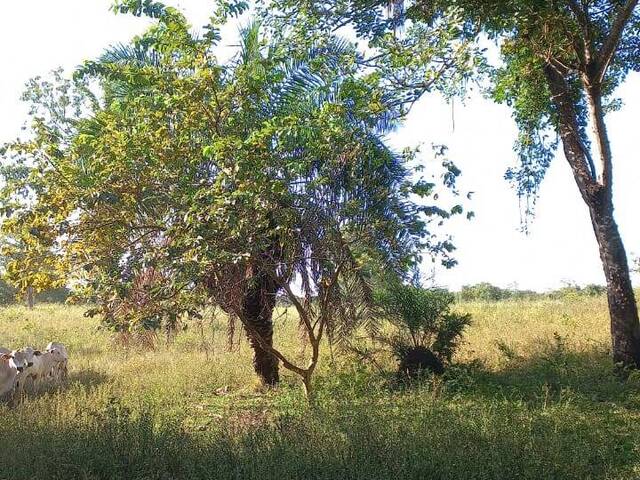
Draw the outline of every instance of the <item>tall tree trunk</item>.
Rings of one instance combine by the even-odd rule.
[[[591,220],[599,247],[600,256],[607,284],[607,292],[610,317],[613,360],[616,364],[620,363],[625,366],[631,366],[640,367],[640,325],[634,293],[630,277],[626,252],[613,215],[613,207],[605,204],[590,206]]]
[[[242,302],[241,319],[251,346],[254,351],[253,366],[264,385],[274,385],[278,383],[279,379],[278,359],[263,346],[273,346],[273,329],[272,314],[275,306],[278,287],[276,283],[269,274],[258,270],[250,279]]]
[[[611,161],[611,154],[607,137],[599,90],[593,87],[594,82],[587,78],[585,85],[589,100],[593,126],[597,140],[601,163],[601,181],[597,181],[590,153],[582,140],[577,114],[571,92],[561,67],[548,63],[545,67],[545,73],[558,117],[558,127],[562,142],[565,156],[572,170],[575,180],[583,199],[589,208],[593,228],[599,246],[599,250],[607,285],[609,311],[611,324],[612,350],[614,363],[620,363],[626,367],[640,368],[640,324],[625,249],[613,216]]]

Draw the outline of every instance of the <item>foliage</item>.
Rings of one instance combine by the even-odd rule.
[[[42,303],[57,303],[64,304],[71,295],[71,291],[65,287],[55,289],[45,290],[35,295],[35,302]]]
[[[425,289],[418,286],[402,284],[396,280],[388,280],[381,290],[377,291],[375,297],[381,311],[381,315],[390,321],[395,330],[390,335],[383,335],[379,338],[391,347],[394,353],[399,359],[403,359],[413,349],[422,348],[430,350],[443,362],[450,362],[453,355],[459,343],[464,330],[471,322],[471,315],[450,311],[456,296],[446,290],[438,289]]]
[[[549,297],[558,299],[584,296],[587,297],[594,297],[606,295],[607,291],[607,288],[601,285],[593,284],[588,284],[583,287],[575,284],[569,284],[564,287],[549,293]]]
[[[512,297],[512,291],[495,286],[487,282],[484,282],[473,285],[463,285],[459,294],[459,298],[464,301],[482,300],[485,301],[497,301]]]
[[[71,293],[67,288],[63,287],[61,288],[41,291],[35,295],[35,302],[40,303],[65,303]],[[7,281],[0,279],[0,305],[10,305],[22,301],[21,294],[17,289],[10,285]]]
[[[396,90],[408,89],[406,100],[409,105],[431,88],[418,88],[432,79],[440,79],[430,86],[446,93],[459,92],[471,74],[487,73],[491,85],[489,92],[493,99],[510,106],[520,131],[515,146],[520,165],[508,170],[505,177],[514,183],[519,196],[534,198],[558,146],[558,113],[545,77],[544,65],[548,63],[561,68],[566,76],[577,118],[577,133],[585,149],[591,145],[586,130],[591,113],[588,107],[589,69],[599,68],[601,76],[592,86],[604,97],[603,108],[605,113],[620,107],[613,93],[629,72],[639,70],[638,51],[640,47],[640,14],[636,7],[637,1],[592,0],[585,2],[536,2],[513,0],[489,1],[475,0],[437,1],[342,0],[335,2],[277,0],[265,2],[265,13],[280,27],[293,16],[301,32],[311,30],[318,34],[348,25],[374,49],[371,60],[362,62],[388,80]],[[487,36],[499,44],[502,61],[491,69],[484,60],[484,51],[474,42]],[[587,167],[595,179],[596,173],[594,161]],[[274,9],[282,11],[281,15],[273,13]],[[533,205],[527,204],[527,214]]]
[[[419,98],[429,92],[439,92],[448,98],[462,93],[477,69],[484,71],[485,63],[480,54],[481,50],[463,35],[460,18],[454,15],[434,17],[426,23],[413,16],[408,22],[408,10],[399,1],[377,0],[372,1],[342,0],[329,2],[306,0],[299,1],[285,0],[259,0],[254,3],[265,24],[270,27],[271,35],[285,35],[295,40],[290,48],[302,48],[310,42],[325,38],[330,32],[341,31],[346,25],[366,42],[366,47],[355,60],[361,69],[363,76],[377,80],[382,89],[394,98],[393,104],[403,116]]]
[[[404,87],[415,88],[413,73],[418,72],[428,80],[438,77],[441,72],[458,71],[458,75],[442,75],[445,84],[455,85],[454,92],[464,91],[464,81],[470,72],[489,73],[483,85],[493,99],[510,107],[519,132],[514,148],[518,159],[517,166],[508,170],[505,176],[514,186],[524,210],[523,229],[527,230],[541,183],[561,143],[582,199],[589,209],[609,290],[613,361],[631,367],[640,367],[640,325],[625,250],[614,219],[613,194],[613,158],[606,122],[607,113],[621,106],[613,94],[631,71],[640,71],[640,2],[636,0],[535,1],[523,0],[369,0],[311,1],[276,0],[265,2],[267,15],[276,17],[275,24],[281,27],[293,18],[302,24],[300,31],[312,30],[317,35],[349,26],[374,49],[370,60],[363,63],[367,72],[373,71],[392,78],[400,91]],[[487,39],[494,40],[500,52],[500,61],[492,68],[486,68],[485,54],[481,47]],[[436,56],[424,42],[411,41],[412,31],[421,31],[420,38],[442,38],[442,27],[447,31],[445,47],[435,48]],[[375,49],[387,37],[409,40],[403,55],[394,55],[394,47]],[[467,54],[461,63],[450,46],[461,46]],[[420,58],[424,50],[429,52],[427,63]],[[410,106],[416,99],[408,96],[404,104]],[[385,63],[386,58],[393,59],[390,72]],[[418,59],[423,67],[416,69],[412,59]],[[418,97],[427,90],[413,89]],[[409,31],[405,38],[402,26]]]

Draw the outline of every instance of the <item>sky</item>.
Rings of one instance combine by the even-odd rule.
[[[464,102],[456,101],[453,108],[436,95],[427,95],[417,103],[404,124],[387,139],[394,148],[423,145],[421,160],[429,170],[437,167],[430,153],[430,144],[446,144],[449,148],[448,156],[463,171],[459,183],[460,191],[474,191],[473,199],[468,205],[477,215],[470,222],[460,217],[446,223],[444,232],[453,235],[459,265],[449,271],[425,262],[423,270],[432,283],[454,289],[470,284],[486,281],[500,286],[545,291],[570,283],[584,284],[593,283],[604,284],[604,277],[587,209],[580,197],[569,167],[561,153],[555,159],[542,186],[534,218],[527,236],[520,231],[521,217],[517,196],[503,177],[508,167],[514,165],[516,159],[512,149],[516,131],[509,109],[483,98],[477,91]],[[4,2],[0,23],[0,54],[5,66],[0,79],[0,143],[17,137],[26,118],[26,109],[19,99],[27,80],[61,66],[69,71],[85,60],[98,56],[106,46],[119,42],[125,42],[146,28],[148,20],[113,14],[108,10],[112,0],[22,0],[15,2]],[[616,93],[625,104],[622,110],[608,115],[607,120],[614,159],[614,200],[616,217],[628,253],[640,255],[640,220],[635,208],[639,199],[640,164],[636,137],[640,123],[640,75],[632,74]],[[208,0],[172,0],[164,2],[181,7],[196,29],[206,23],[214,4]],[[232,50],[237,25],[223,29],[223,56]]]

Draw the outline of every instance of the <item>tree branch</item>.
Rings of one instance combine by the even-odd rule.
[[[242,317],[239,317],[241,320],[245,328],[250,334],[251,338],[255,340],[263,350],[266,350],[277,358],[283,363],[284,367],[293,372],[305,378],[307,374],[307,370],[303,368],[299,367],[291,362],[280,352],[272,346],[265,342],[263,338],[249,325],[246,322],[242,321]]]
[[[598,86],[603,80],[608,67],[614,56],[622,34],[639,0],[627,0],[618,14],[612,26],[611,31],[605,40],[601,51],[598,56],[597,63],[598,67],[594,79]]]
[[[582,64],[583,69],[593,60],[593,41],[591,29],[591,23],[584,5],[578,2],[578,0],[569,0],[569,7],[574,14],[581,28],[583,37],[581,40],[582,45],[575,45],[581,39],[574,38],[574,48]]]
[[[591,205],[601,186],[592,175],[593,168],[589,153],[583,144],[577,120],[577,116],[567,81],[561,72],[550,63],[546,64],[544,71],[552,96],[552,100],[556,108],[558,117],[558,129],[562,140],[566,158],[570,165],[581,194],[587,204]]]

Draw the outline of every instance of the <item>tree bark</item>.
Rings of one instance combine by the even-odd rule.
[[[640,368],[640,325],[635,297],[630,277],[626,252],[614,218],[612,205],[605,201],[603,205],[597,205],[590,206],[591,220],[598,243],[600,255],[607,284],[607,292],[611,326],[612,351],[614,363],[629,367]]]
[[[256,372],[263,384],[273,386],[279,382],[279,363],[277,358],[262,345],[273,347],[273,329],[272,314],[275,307],[278,286],[269,274],[258,270],[250,279],[242,302],[241,319],[250,344],[254,352],[253,364]]]

